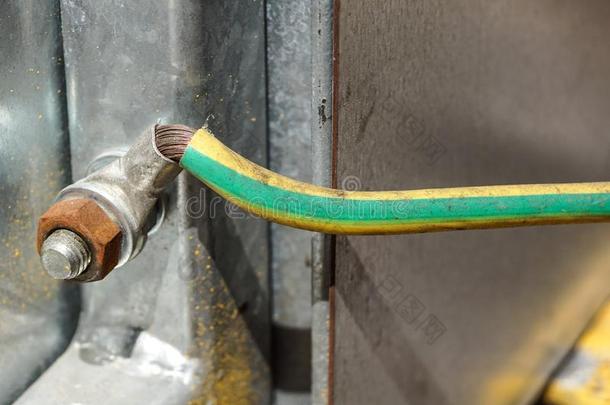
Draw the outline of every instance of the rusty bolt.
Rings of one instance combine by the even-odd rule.
[[[86,269],[73,279],[81,281],[95,281],[103,279],[118,263],[120,253],[122,233],[119,227],[93,199],[72,199],[57,202],[52,206],[40,217],[38,226],[37,243],[38,252],[41,253],[43,243],[55,230],[66,229],[78,235],[86,244],[91,254],[90,262]]]
[[[44,241],[41,249],[40,256],[41,262],[44,268],[51,277],[62,280],[73,279],[79,276],[86,270],[90,263],[91,257],[90,251],[85,241],[78,235],[66,229],[59,229],[51,233]]]

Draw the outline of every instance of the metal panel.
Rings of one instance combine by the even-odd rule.
[[[312,164],[309,158],[311,151],[311,137],[310,80],[311,74],[310,17],[309,2],[301,0],[267,0],[267,55],[269,142],[269,165],[272,170],[303,181],[311,181]],[[275,404],[305,404],[310,402],[311,370],[311,290],[310,285],[311,271],[310,246],[311,234],[272,223],[271,229],[273,304],[273,359],[275,392]]]
[[[65,349],[75,328],[79,307],[78,290],[49,278],[41,268],[35,246],[37,218],[53,200],[55,193],[69,181],[68,152],[64,95],[63,69],[58,2],[50,1],[11,0],[0,3],[0,137],[0,376],[0,404],[10,403]]]
[[[610,97],[609,3],[604,1],[512,1],[342,0],[339,18],[338,182],[349,177],[365,189],[397,189],[513,183],[599,181],[608,179],[610,139],[607,128]],[[339,238],[337,248],[336,289],[335,402],[339,404],[525,404],[531,400],[608,293],[610,254],[607,246],[610,230],[606,224],[401,236]]]
[[[269,397],[269,321],[267,224],[257,219],[245,218],[184,174],[171,194],[165,223],[137,258],[102,281],[83,288],[84,307],[76,339],[63,357],[22,397],[20,403],[134,403],[164,404],[201,403],[266,403]],[[196,127],[206,123],[232,148],[260,164],[266,162],[264,47],[264,9],[262,0],[236,1],[176,2],[172,0],[139,1],[89,0],[76,2],[64,0],[62,8],[73,173],[76,180],[84,175],[91,160],[110,151],[124,148],[154,122],[180,122]]]

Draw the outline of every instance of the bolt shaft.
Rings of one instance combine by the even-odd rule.
[[[41,260],[43,267],[49,275],[56,279],[72,279],[77,277],[85,271],[91,260],[91,253],[87,244],[80,236],[73,232],[65,229],[59,229],[50,234],[43,243],[41,251]]]

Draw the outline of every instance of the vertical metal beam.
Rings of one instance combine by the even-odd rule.
[[[271,169],[290,177],[310,182],[312,178],[312,165],[308,157],[311,153],[311,93],[310,89],[311,73],[311,30],[310,2],[303,0],[267,0],[267,63],[269,142],[269,165]],[[275,403],[279,405],[310,403],[311,375],[311,262],[310,255],[311,233],[271,223],[273,306],[273,360],[275,392]]]
[[[333,0],[313,0],[311,29],[312,47],[312,92],[311,96],[312,110],[312,151],[313,183],[328,187],[332,186],[333,117],[332,113],[333,101]],[[312,373],[312,404],[321,405],[329,403],[330,399],[329,375],[330,371],[330,312],[329,297],[332,239],[329,235],[315,234],[312,239]]]

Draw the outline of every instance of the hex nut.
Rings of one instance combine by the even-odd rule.
[[[79,235],[86,243],[91,252],[91,262],[85,271],[73,280],[84,281],[96,281],[101,280],[114,269],[118,262],[120,254],[122,234],[120,228],[93,199],[70,199],[60,201],[51,206],[39,219],[37,237],[37,248],[40,255],[43,242],[53,231],[60,229],[67,229]]]

